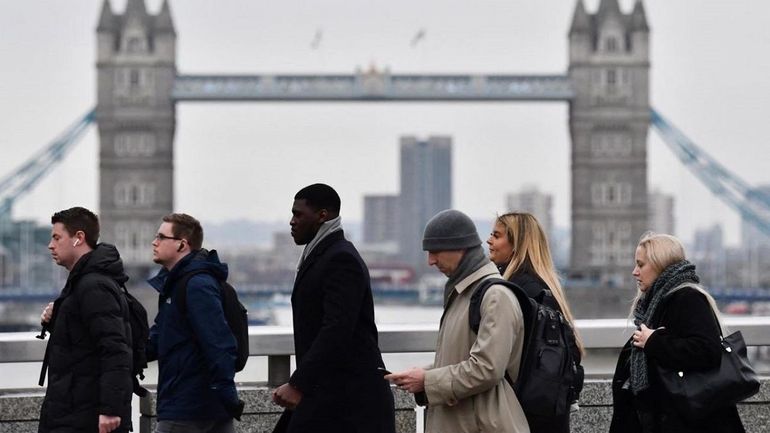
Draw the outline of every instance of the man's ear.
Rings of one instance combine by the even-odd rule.
[[[85,243],[85,240],[86,236],[84,232],[85,231],[80,230],[82,231],[77,231],[74,235],[75,239],[76,238],[77,245]]]
[[[319,217],[321,218],[322,222],[325,222],[329,220],[329,213],[327,209],[322,208],[322,209],[319,210]]]

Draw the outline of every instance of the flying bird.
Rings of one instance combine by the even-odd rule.
[[[420,28],[416,34],[413,37],[409,45],[413,48],[421,41],[425,38],[426,33],[424,28]]]
[[[311,42],[310,46],[313,50],[317,49],[320,45],[322,39],[323,33],[322,29],[317,29],[313,39]]]

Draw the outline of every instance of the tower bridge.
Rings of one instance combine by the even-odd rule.
[[[13,201],[24,195],[61,159],[90,123],[99,124],[99,209],[103,218],[102,239],[117,244],[128,267],[137,275],[150,266],[146,259],[146,245],[150,243],[160,217],[172,211],[174,199],[173,162],[177,103],[234,101],[255,102],[350,102],[373,103],[402,102],[553,102],[569,104],[568,124],[571,141],[571,276],[587,280],[591,285],[608,284],[629,288],[627,268],[637,236],[648,228],[647,131],[654,126],[679,159],[712,193],[739,212],[744,219],[770,235],[770,196],[748,185],[700,149],[649,105],[650,33],[642,0],[636,0],[631,11],[622,12],[616,0],[601,0],[595,13],[587,12],[581,0],[577,0],[569,30],[569,66],[563,73],[517,75],[505,74],[403,74],[373,67],[340,74],[302,74],[204,75],[178,72],[176,64],[177,36],[168,0],[164,0],[158,14],[148,13],[143,0],[127,0],[125,12],[119,14],[104,0],[97,27],[97,106],[41,152],[0,181],[0,222],[9,215]],[[414,251],[420,250],[419,240],[415,239]]]
[[[631,12],[622,12],[616,0],[601,0],[597,11],[589,14],[580,0],[576,4],[569,32],[569,68],[565,73],[536,75],[400,74],[374,68],[349,74],[201,75],[177,72],[176,61],[177,36],[168,0],[164,1],[158,14],[149,14],[143,0],[128,0],[124,13],[116,14],[104,0],[97,28],[97,77],[98,99],[96,108],[100,145],[100,212],[104,220],[103,237],[116,243],[128,266],[143,266],[145,251],[160,217],[173,210],[173,161],[177,103],[192,101],[377,102],[413,101],[458,102],[510,102],[551,101],[568,103],[572,162],[572,269],[580,270],[578,277],[621,284],[627,280],[627,264],[637,236],[647,228],[647,133],[650,122],[649,91],[649,30],[642,0],[637,0]]]

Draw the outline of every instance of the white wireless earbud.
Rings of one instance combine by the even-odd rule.
[[[75,247],[79,245],[80,241],[76,239],[74,243],[73,242],[73,247]]]

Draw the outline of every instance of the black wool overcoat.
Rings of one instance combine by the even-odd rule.
[[[292,304],[295,348],[298,366],[290,378],[290,384],[303,393],[302,401],[291,414],[286,431],[293,433],[308,432],[341,432],[394,433],[395,429],[393,394],[378,367],[384,367],[378,344],[378,334],[374,319],[373,299],[368,270],[355,247],[345,239],[342,231],[337,231],[324,238],[311,252],[299,268],[292,293]]]

